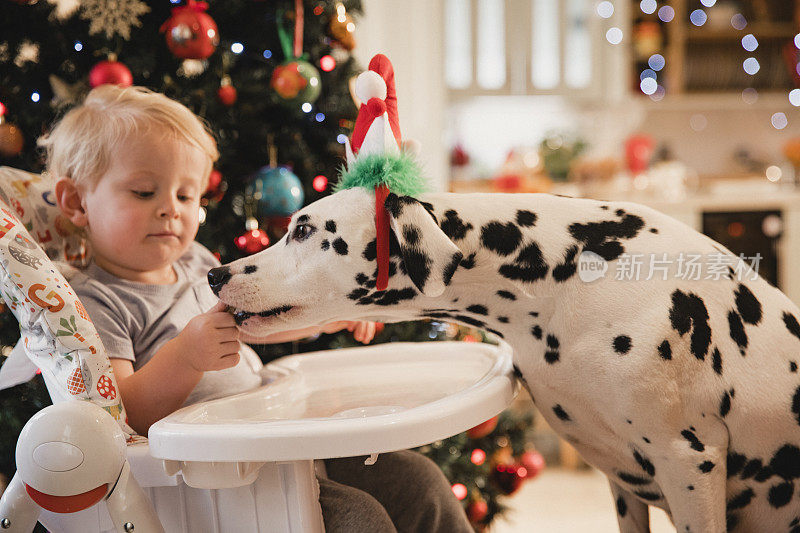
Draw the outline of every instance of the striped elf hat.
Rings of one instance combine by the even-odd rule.
[[[401,150],[402,140],[399,124],[393,66],[388,58],[378,53],[371,60],[367,71],[359,75],[355,84],[355,92],[361,103],[352,136],[346,146],[348,167],[343,172],[336,187],[337,191],[354,187],[362,187],[374,190],[375,194],[376,247],[378,268],[376,290],[385,290],[388,284],[389,258],[390,219],[384,203],[389,193],[407,196],[417,196],[426,189],[420,169],[414,158]]]

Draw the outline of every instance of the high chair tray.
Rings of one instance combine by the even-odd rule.
[[[269,462],[307,460],[381,453],[420,446],[464,431],[492,417],[507,407],[516,393],[510,346],[459,342],[425,342],[421,343],[393,343],[295,355],[276,360],[265,367],[266,374],[274,378],[272,382],[252,391],[183,408],[153,425],[149,432],[150,453],[156,458],[183,461],[221,462],[248,461]]]

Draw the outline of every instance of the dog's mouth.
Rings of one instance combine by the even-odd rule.
[[[284,305],[259,312],[252,312],[241,310],[232,309],[228,310],[233,314],[236,324],[240,326],[249,319],[254,317],[265,318],[271,318],[283,314],[295,308],[291,305]]]

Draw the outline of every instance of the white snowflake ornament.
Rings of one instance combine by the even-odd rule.
[[[19,45],[16,58],[15,58],[14,62],[17,67],[22,67],[25,63],[30,62],[37,63],[39,58],[39,45],[28,40],[25,40]]]
[[[90,21],[89,33],[93,35],[105,32],[106,38],[111,39],[114,35],[118,34],[126,40],[130,38],[131,27],[141,27],[140,16],[150,11],[150,7],[140,0],[80,0],[81,18]]]
[[[62,21],[71,17],[76,12],[80,5],[80,0],[47,0],[49,4],[54,4],[56,7],[54,12],[55,18]]]

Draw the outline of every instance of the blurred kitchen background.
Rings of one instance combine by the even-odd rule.
[[[607,199],[623,199],[648,204],[685,222],[747,257],[761,255],[760,273],[800,304],[800,276],[792,266],[800,264],[800,101],[800,0],[415,0],[396,2],[366,0],[356,53],[364,64],[375,51],[388,54],[396,68],[401,123],[405,136],[420,140],[426,171],[439,189],[452,191],[553,192]],[[491,531],[617,531],[611,498],[604,480],[545,429],[536,432],[537,447],[548,459],[548,467],[536,483],[527,484],[511,498],[513,513]],[[654,531],[674,531],[663,514],[653,517]]]

